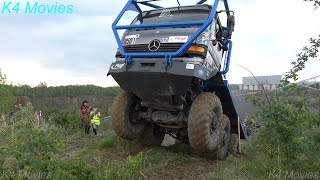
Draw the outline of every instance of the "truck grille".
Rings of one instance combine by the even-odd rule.
[[[125,52],[129,53],[136,52],[153,52],[148,49],[149,44],[136,44],[134,45],[130,45],[124,46],[124,48]],[[162,43],[157,51],[154,52],[175,52],[179,50],[179,48],[184,44],[182,43]]]

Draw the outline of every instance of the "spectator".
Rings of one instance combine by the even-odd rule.
[[[35,119],[35,125],[38,126],[40,125],[40,121],[39,112],[37,111],[36,110],[34,115]]]
[[[90,112],[88,108],[88,104],[89,102],[85,100],[86,101],[83,101],[81,106],[80,108],[80,112],[81,122],[84,123],[85,133],[85,134],[89,134],[90,130],[90,115],[89,117]]]
[[[100,113],[98,109],[99,108],[94,108],[91,118],[91,123],[93,128],[93,132],[97,137],[97,131],[98,127],[100,124]]]
[[[39,112],[39,125],[43,123],[44,122],[44,118],[43,113],[40,109]]]

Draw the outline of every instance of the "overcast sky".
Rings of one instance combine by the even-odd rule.
[[[41,2],[48,4],[69,4],[74,5],[73,14],[26,14],[21,12],[17,14],[0,14],[0,69],[7,75],[9,83],[18,84],[27,84],[34,86],[44,81],[50,86],[74,84],[93,84],[101,86],[112,86],[117,85],[111,76],[106,76],[110,64],[115,60],[114,56],[117,46],[111,28],[111,24],[126,2],[125,0],[117,0],[110,4],[110,0],[66,0],[56,1],[46,0]],[[312,3],[302,2],[302,0],[251,0],[245,1],[241,0],[229,0],[230,9],[235,10],[236,25],[232,40],[234,44],[230,70],[227,77],[231,83],[241,83],[242,77],[251,75],[238,65],[246,66],[256,75],[280,75],[291,68],[290,63],[296,59],[296,54],[300,52],[303,46],[307,45],[309,37],[317,37],[320,32],[320,10],[314,10]],[[320,61],[312,60],[307,63],[306,69],[300,74],[301,79],[312,77],[320,74]],[[192,4],[197,1],[181,0],[181,4]]]

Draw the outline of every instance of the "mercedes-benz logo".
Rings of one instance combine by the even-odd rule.
[[[148,48],[150,51],[157,51],[160,47],[161,44],[159,40],[155,39],[153,40],[149,43]]]

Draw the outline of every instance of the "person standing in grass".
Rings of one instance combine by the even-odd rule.
[[[93,132],[97,137],[97,131],[98,127],[100,124],[100,113],[98,109],[99,108],[94,108],[94,109],[91,116],[91,123],[93,128]]]
[[[84,100],[86,101],[83,101],[81,106],[80,108],[80,112],[81,122],[84,123],[85,130],[85,134],[89,134],[90,130],[90,112],[88,108],[88,101]]]
[[[35,121],[35,125],[38,126],[40,125],[40,119],[39,112],[37,111],[35,111],[34,115]]]

